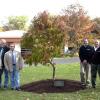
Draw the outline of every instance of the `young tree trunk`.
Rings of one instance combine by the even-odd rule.
[[[53,74],[52,77],[54,81],[55,79],[55,68],[56,70],[55,65],[52,61],[51,59],[50,63],[53,69]]]

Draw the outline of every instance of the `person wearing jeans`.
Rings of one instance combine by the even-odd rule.
[[[5,67],[10,74],[11,88],[13,89],[20,90],[20,70],[22,69],[23,65],[23,60],[21,56],[21,53],[17,51],[14,50],[15,46],[16,45],[12,44],[10,45],[10,49],[6,54],[5,52],[4,61]]]
[[[13,66],[13,70],[10,74],[11,80],[11,86],[13,90],[16,86],[17,90],[20,86],[20,74],[18,70],[16,70],[16,66],[14,64]]]
[[[5,76],[4,81],[4,88],[7,88],[8,86],[8,80],[9,76],[8,78],[8,72],[5,68],[4,61],[4,56],[7,51],[9,51],[10,48],[8,47],[5,39],[1,39],[1,41],[0,45],[1,43],[0,48],[0,89],[2,85],[2,76],[4,71],[4,78]]]

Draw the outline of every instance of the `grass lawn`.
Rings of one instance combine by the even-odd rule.
[[[0,91],[0,100],[100,100],[100,81],[98,77],[97,81],[97,85],[96,89],[88,89],[75,92],[69,93],[42,93],[42,94],[27,92],[17,91],[13,91],[9,89],[8,90],[4,90],[3,87]],[[35,81],[47,79],[51,79],[52,77],[52,67],[48,66],[40,66],[40,65],[36,67],[25,67],[21,72],[21,85]],[[75,80],[80,80],[79,72],[80,74],[79,64],[77,63],[73,63],[75,64],[68,64],[60,65],[56,65],[57,69],[56,67],[56,78],[68,79]]]

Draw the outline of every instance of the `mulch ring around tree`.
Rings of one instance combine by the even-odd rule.
[[[65,80],[61,79],[54,80],[56,81],[63,80],[64,82],[64,86],[61,87],[57,86],[59,87],[55,86],[54,85],[54,81],[53,80],[49,79],[45,80],[37,81],[27,84],[26,84],[22,86],[21,85],[21,90],[24,91],[38,93],[45,93],[43,92],[48,93],[58,93],[69,92],[73,92],[81,90],[86,89],[86,86],[82,86],[81,83],[81,82],[73,80],[66,80],[64,79]]]

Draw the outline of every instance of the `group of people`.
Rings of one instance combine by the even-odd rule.
[[[95,39],[94,42],[94,46],[89,45],[88,39],[83,39],[83,44],[80,48],[79,51],[80,65],[80,76],[82,85],[85,85],[90,87],[92,84],[93,89],[94,88],[96,87],[96,83],[97,71],[100,77],[100,44],[99,40]]]
[[[23,65],[23,60],[21,56],[21,53],[15,50],[15,45],[16,44],[12,43],[9,45],[7,45],[7,43],[5,39],[1,39],[0,42],[0,88],[4,87],[6,90],[9,86],[9,79],[10,81],[10,88],[13,90],[18,90],[19,92],[20,88],[20,70],[22,69]],[[4,85],[1,84],[3,84],[2,80],[3,74],[4,72]]]
[[[23,65],[23,60],[20,52],[17,51],[13,48],[15,48],[15,44],[13,43],[8,46],[5,39],[1,39],[0,42],[0,88],[3,87],[6,89],[8,88],[9,78],[10,80],[10,88],[13,90],[20,90],[20,70],[22,69]],[[82,86],[83,85],[90,86],[91,84],[94,89],[96,86],[96,81],[97,71],[100,77],[100,44],[99,40],[95,40],[94,45],[94,46],[89,45],[88,39],[83,39],[83,44],[80,48],[79,50],[80,66],[80,74]],[[4,72],[4,85],[2,85],[2,78]]]

